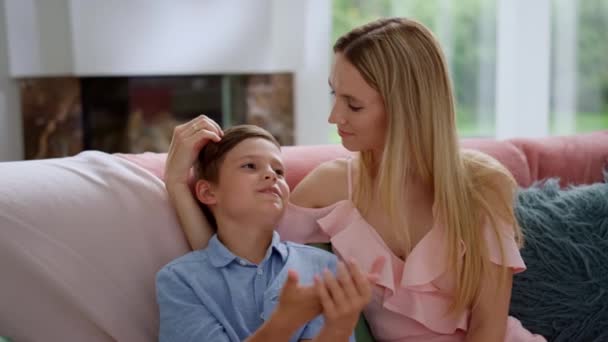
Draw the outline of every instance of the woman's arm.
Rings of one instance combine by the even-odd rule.
[[[166,187],[169,199],[175,210],[181,227],[185,234],[189,244],[192,250],[204,248],[207,244],[214,232],[198,203],[187,184],[178,183],[172,184],[167,183]]]
[[[181,226],[192,249],[204,248],[214,232],[206,219],[198,202],[191,192],[188,182],[191,171],[201,149],[210,141],[219,141],[223,133],[219,125],[204,115],[202,115],[186,123],[175,127],[165,166],[165,184],[170,201],[176,211]]]
[[[466,338],[466,342],[497,341],[504,341],[508,316],[509,307],[511,296],[513,276],[510,269],[506,270],[506,274],[501,278],[502,266],[490,263],[489,270],[482,280],[482,286],[478,303],[472,310],[468,332]]]

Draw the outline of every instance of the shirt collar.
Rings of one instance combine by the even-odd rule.
[[[211,264],[215,267],[224,267],[239,258],[231,252],[218,238],[217,234],[214,234],[210,240],[207,247],[207,252]],[[283,260],[285,263],[288,255],[287,249],[285,244],[281,243],[279,234],[274,230],[271,243],[261,264],[265,263],[270,257],[273,251],[277,252]]]

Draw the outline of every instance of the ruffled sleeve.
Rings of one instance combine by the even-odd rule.
[[[322,231],[318,225],[317,220],[322,217],[327,215],[336,205],[320,208],[305,208],[289,203],[285,213],[278,225],[277,231],[280,235],[282,240],[286,240],[304,244],[309,243],[325,243],[329,241],[329,236]]]
[[[499,226],[498,225],[499,237],[495,232],[489,220],[487,220],[484,226],[484,235],[487,245],[490,259],[494,264],[507,266],[515,273],[523,272],[526,268],[520,252],[519,247],[515,239],[515,234],[511,226],[498,222]],[[504,253],[504,259],[501,252],[501,251],[501,246]]]
[[[408,257],[405,263],[403,277],[401,281],[401,286],[420,291],[433,291],[436,287],[432,284],[447,283],[444,276],[448,273],[446,241],[447,243],[447,234],[443,225],[437,223],[414,249]],[[499,225],[499,240],[489,220],[483,226],[483,237],[487,245],[490,261],[497,265],[504,265],[508,267],[515,273],[523,272],[526,267],[519,250],[512,228],[505,224]],[[466,252],[466,245],[461,240],[459,254],[461,259]],[[501,252],[501,246],[504,253],[504,260]]]

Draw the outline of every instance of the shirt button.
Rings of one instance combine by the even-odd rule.
[[[239,260],[240,265],[245,266],[246,265],[246,261],[242,259]]]
[[[258,275],[262,275],[263,274],[263,270],[260,268],[258,268],[257,273]]]

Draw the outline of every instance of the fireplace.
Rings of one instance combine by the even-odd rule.
[[[284,145],[292,145],[294,141],[293,75],[289,73],[267,74],[150,76],[108,77],[56,77],[26,78],[19,80],[23,119],[25,153],[26,159],[60,157],[74,155],[81,151],[90,149],[113,153],[167,152],[174,126],[192,119],[202,113],[214,119],[224,127],[246,123],[255,124],[268,130]]]

